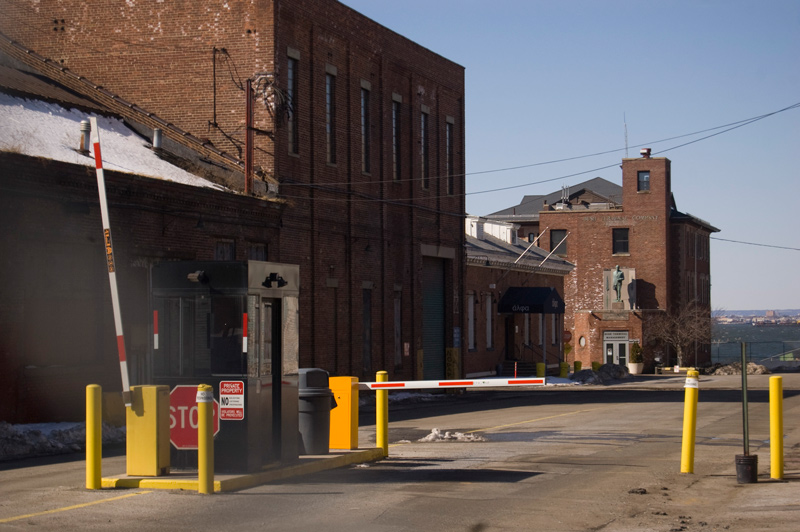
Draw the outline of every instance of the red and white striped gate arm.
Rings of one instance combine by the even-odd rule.
[[[101,215],[104,235],[104,241],[112,300],[113,310],[122,383],[123,400],[126,406],[131,406],[130,389],[121,315],[111,234],[102,160],[100,147],[99,130],[96,117],[90,117],[91,131],[93,150],[95,159]]]
[[[371,382],[359,382],[359,390],[398,390],[421,389],[463,388],[484,387],[505,387],[546,385],[546,378],[542,377],[532,377],[530,378],[519,378],[507,379],[503,378],[495,379],[478,379],[456,380],[434,381],[435,380],[409,381]]]

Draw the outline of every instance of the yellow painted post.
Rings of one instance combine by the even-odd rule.
[[[569,364],[567,363],[560,363],[560,370],[559,377],[562,378],[566,378],[568,377],[569,369]]]
[[[214,453],[213,430],[213,389],[210,385],[200,384],[198,388],[196,398],[198,413],[198,492],[202,494],[214,494]]]
[[[101,489],[101,466],[102,444],[102,389],[100,385],[93,384],[86,386],[86,489]]]
[[[537,377],[545,377],[546,373],[546,367],[544,363],[537,363],[536,366],[536,373]]]
[[[697,409],[699,389],[699,371],[689,370],[687,374],[685,385],[685,398],[681,463],[681,473],[693,473],[694,467],[696,424]]]
[[[770,446],[771,468],[771,478],[774,479],[782,480],[784,476],[784,456],[783,433],[783,400],[782,377],[778,376],[774,376],[769,378],[770,384]]]
[[[599,362],[591,362],[592,370],[592,371],[597,372],[601,366],[601,363]]]
[[[383,449],[384,456],[388,457],[388,390],[384,389],[376,390],[376,442],[377,446]],[[388,382],[388,373],[385,371],[379,371],[376,375],[376,382]]]
[[[583,362],[575,360],[577,361],[574,361],[574,372],[576,372],[576,373],[582,370],[582,363]]]

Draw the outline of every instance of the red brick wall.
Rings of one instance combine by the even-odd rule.
[[[64,66],[198,136],[210,138],[217,147],[238,155],[242,149],[245,101],[241,86],[246,78],[265,71],[276,75],[279,89],[286,91],[287,51],[299,56],[296,113],[299,129],[299,154],[288,154],[286,120],[274,121],[262,104],[255,104],[255,127],[271,132],[272,136],[256,134],[255,167],[281,182],[280,193],[289,203],[282,220],[279,241],[270,249],[276,261],[301,265],[301,325],[309,329],[301,348],[301,366],[319,366],[335,373],[369,377],[379,368],[406,379],[416,375],[412,359],[394,368],[393,305],[396,284],[403,288],[403,341],[411,344],[412,354],[421,348],[421,243],[454,250],[456,259],[448,262],[448,332],[463,323],[460,302],[463,293],[464,133],[464,69],[333,0],[256,1],[251,3],[171,2],[133,6],[105,0],[87,4],[73,0],[45,0],[37,4],[13,3],[0,21],[0,31],[42,55],[63,62]],[[327,165],[325,145],[325,74],[328,63],[337,68],[337,165]],[[361,173],[361,124],[360,93],[363,79],[371,85],[372,171],[367,175]],[[402,181],[392,182],[391,103],[393,92],[402,96]],[[419,126],[423,105],[430,109],[430,188],[420,187]],[[362,290],[366,282],[372,289],[373,351],[369,365],[362,367]],[[445,127],[448,116],[454,121],[455,195],[446,195],[446,169]]]
[[[4,324],[0,342],[0,418],[9,422],[70,421],[83,419],[86,384],[100,383],[106,391],[119,391],[121,387],[95,172],[92,168],[0,152],[0,226],[6,229],[0,233],[0,316]],[[215,244],[220,239],[234,240],[237,260],[246,260],[249,243],[266,243],[272,261],[281,209],[255,199],[162,181],[106,171],[107,191],[131,383],[140,385],[147,376],[147,358],[152,336],[149,300],[149,265],[162,260],[213,260]],[[202,217],[203,228],[196,227]]]

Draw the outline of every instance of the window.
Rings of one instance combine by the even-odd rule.
[[[650,171],[638,171],[637,187],[637,191],[641,192],[650,190]]]
[[[492,298],[492,294],[485,294],[486,318],[486,349],[493,349],[493,317]]]
[[[394,352],[395,366],[402,366],[402,310],[401,291],[395,291],[394,304]]]
[[[248,259],[258,261],[267,261],[267,248],[266,244],[254,244],[256,243],[250,245],[248,252]]]
[[[467,295],[467,309],[468,331],[468,350],[475,350],[476,346],[475,337],[475,294],[471,293]]]
[[[372,371],[372,314],[372,290],[364,288],[362,291],[362,358],[363,372],[367,373]]]
[[[420,116],[420,154],[421,176],[421,182],[422,188],[428,189],[429,185],[429,172],[428,121],[428,114],[423,111]]]
[[[398,182],[401,178],[401,102],[395,100],[392,103],[392,157],[393,179]]]
[[[361,88],[361,122],[362,144],[362,173],[370,173],[370,147],[370,91],[365,88]]]
[[[215,247],[215,260],[220,261],[230,261],[235,260],[235,244],[233,240],[225,240],[216,242]]]
[[[567,240],[566,242],[567,231],[563,229],[554,229],[550,231],[550,251],[554,252],[555,254],[564,256],[567,255]]]
[[[288,57],[287,82],[288,120],[287,126],[288,136],[288,148],[290,153],[295,154],[299,153],[298,139],[299,140],[297,124],[298,101],[297,94],[297,70],[298,60],[293,57]]]
[[[449,195],[454,195],[454,146],[453,131],[454,127],[452,122],[450,122],[448,117],[448,121],[446,124],[446,159],[447,193]]]
[[[335,105],[336,83],[336,76],[327,72],[326,77],[326,143],[327,163],[332,164],[336,164],[336,109]]]
[[[612,228],[613,250],[612,249],[613,254],[629,254],[629,228]]]

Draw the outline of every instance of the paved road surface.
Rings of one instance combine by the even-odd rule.
[[[680,474],[683,393],[680,377],[645,379],[613,386],[502,392],[471,392],[433,404],[393,406],[390,412],[390,457],[384,461],[311,475],[235,493],[203,496],[187,492],[132,490],[85,491],[83,461],[37,465],[21,462],[0,472],[0,529],[161,530],[401,531],[420,530],[495,531],[520,530],[578,531],[626,531],[797,530],[800,519],[800,375],[784,375],[786,471],[785,482],[770,481],[766,378],[750,378],[750,451],[759,455],[759,483],[737,485],[734,456],[742,452],[741,394],[735,390],[736,378],[705,378],[701,383],[694,475]],[[485,441],[417,442],[434,429],[482,437]],[[104,459],[104,475],[124,471],[124,457]],[[362,446],[368,446],[374,428],[366,426],[361,429]]]

